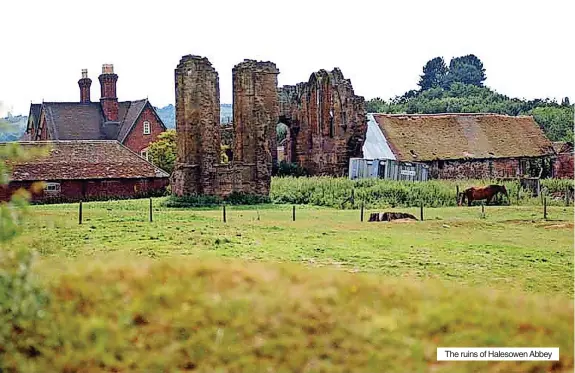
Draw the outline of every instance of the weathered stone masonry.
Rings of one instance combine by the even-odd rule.
[[[280,111],[280,121],[289,127],[285,151],[286,161],[296,163],[305,168],[313,175],[345,175],[349,166],[349,157],[362,157],[362,148],[367,129],[367,123],[364,97],[355,95],[350,79],[345,79],[340,69],[336,68],[330,72],[323,70],[312,74],[307,83],[300,83],[294,86],[284,86],[279,89]]]
[[[172,192],[178,196],[205,194],[209,195],[226,196],[234,192],[261,195],[269,195],[272,162],[271,145],[272,131],[275,137],[275,127],[278,122],[277,68],[274,63],[246,60],[233,68],[234,110],[234,154],[232,162],[220,165],[220,126],[218,74],[206,58],[188,55],[182,58],[175,71],[176,93],[177,161],[172,177]]]

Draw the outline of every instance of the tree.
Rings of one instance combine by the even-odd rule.
[[[483,83],[486,79],[485,71],[483,64],[479,58],[472,54],[454,58],[450,61],[449,70],[443,82],[443,86],[445,89],[449,89],[451,85],[456,82],[482,87]]]
[[[157,140],[151,143],[148,149],[148,153],[150,160],[153,164],[171,174],[174,168],[177,154],[176,137],[176,129],[169,129],[159,135]]]
[[[423,75],[421,75],[418,85],[420,86],[420,90],[424,91],[431,88],[439,87],[443,82],[448,71],[448,69],[442,57],[435,57],[427,62],[423,68]]]
[[[569,97],[564,97],[562,101],[561,106],[571,106],[570,103]]]

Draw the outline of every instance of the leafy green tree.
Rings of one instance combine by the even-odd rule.
[[[23,362],[28,361],[27,365],[31,367],[29,360],[29,351],[36,348],[31,341],[30,336],[36,334],[36,323],[40,318],[47,317],[46,311],[49,299],[46,291],[35,282],[32,269],[35,253],[27,248],[12,245],[14,238],[21,232],[24,221],[28,212],[28,201],[30,193],[44,187],[41,183],[32,186],[31,191],[23,189],[19,190],[11,196],[9,200],[0,202],[0,371],[16,371],[16,366],[22,366]],[[15,143],[0,145],[0,188],[6,188],[10,181],[10,164],[15,161],[24,160],[36,156],[41,156],[46,150],[25,152]],[[5,122],[0,120],[0,131],[6,126]]]
[[[441,86],[443,82],[448,71],[448,69],[443,58],[444,57],[435,57],[427,62],[423,68],[423,75],[421,75],[418,85],[420,86],[420,90],[423,91],[433,88]]]
[[[150,160],[153,164],[171,174],[174,168],[177,154],[176,135],[176,129],[169,129],[159,135],[157,140],[151,143],[148,149],[148,153]]]
[[[484,69],[483,64],[479,58],[472,54],[454,58],[450,61],[449,70],[443,81],[443,87],[448,90],[452,84],[456,82],[473,85],[481,87],[486,79],[485,69]]]
[[[558,106],[556,107],[550,106],[544,107],[537,107],[529,112],[541,127],[551,141],[573,141],[574,113],[573,106]]]

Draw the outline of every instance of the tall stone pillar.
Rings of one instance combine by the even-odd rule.
[[[220,131],[219,80],[218,75],[207,58],[191,55],[183,56],[175,71],[175,87],[177,146],[177,158],[171,181],[172,193],[178,196],[198,194],[215,194],[214,186],[217,178],[217,170],[216,165],[220,163]]]
[[[277,154],[277,147],[273,153],[271,148],[276,146],[276,129],[279,118],[279,106],[277,84],[277,77],[279,71],[274,63],[251,60],[246,60],[233,67],[233,92],[234,162],[242,163],[247,166],[254,165],[255,172],[254,177],[254,189],[252,193],[260,195],[268,195],[271,181],[273,154]]]

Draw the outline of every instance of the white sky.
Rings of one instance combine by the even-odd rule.
[[[424,63],[435,56],[443,56],[448,64],[451,57],[474,53],[483,61],[487,75],[486,85],[506,95],[528,99],[549,97],[559,99],[567,95],[575,102],[575,89],[572,69],[575,64],[572,29],[575,0],[526,1],[504,0],[463,1],[459,0],[333,1],[304,0],[275,1],[271,0],[135,1],[2,0],[0,4],[0,31],[2,50],[0,57],[0,101],[4,101],[4,111],[27,115],[30,101],[78,101],[81,69],[87,68],[92,81],[91,99],[96,102],[100,97],[98,77],[103,63],[112,63],[119,77],[117,90],[120,101],[149,97],[153,105],[160,107],[174,102],[174,69],[182,55],[195,54],[207,56],[219,73],[221,103],[232,103],[231,68],[245,58],[274,61],[280,70],[279,85],[292,84],[307,80],[313,71],[340,67],[345,77],[351,79],[356,93],[368,99],[379,96],[386,99],[415,88]]]

